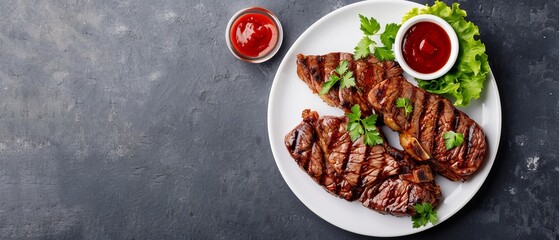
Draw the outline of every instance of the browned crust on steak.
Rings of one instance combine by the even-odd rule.
[[[402,77],[393,77],[374,86],[368,95],[368,100],[372,107],[382,115],[387,126],[400,133],[400,142],[402,146],[411,156],[420,161],[426,161],[440,174],[453,181],[465,181],[479,169],[485,157],[487,149],[486,139],[482,129],[477,123],[464,113],[453,106],[450,101],[438,95],[432,94],[414,86]],[[464,134],[464,141],[462,145],[448,150],[445,147],[445,141],[442,135],[448,131],[452,131]],[[402,97],[409,98],[413,106],[413,113],[406,116],[404,110],[395,106],[396,99]]]
[[[434,206],[438,206],[439,197],[441,194],[438,186],[431,184],[425,184],[408,181],[395,176],[378,183],[364,192],[361,197],[362,204],[369,208],[384,214],[389,214],[398,216],[411,215],[415,214],[414,205],[418,203],[429,203]]]
[[[318,94],[322,89],[322,84],[328,80],[342,60],[347,60],[349,64],[349,71],[353,71],[354,77],[356,81],[356,88],[340,88],[339,85],[334,86],[327,94],[319,95],[325,103],[331,106],[340,108],[346,112],[350,112],[351,107],[357,103],[360,107],[362,112],[367,115],[372,113],[372,109],[367,100],[367,94],[374,85],[388,78],[401,75],[403,71],[395,61],[379,61],[372,55],[366,58],[355,60],[352,54],[346,53],[335,52],[324,55],[308,55],[298,54],[296,62],[297,66],[297,74],[307,85],[311,89],[313,93]]]
[[[316,182],[321,185],[330,193],[350,201],[360,199],[366,207],[384,213],[388,213],[396,215],[413,214],[413,206],[417,201],[424,202],[418,197],[424,197],[426,201],[436,206],[440,197],[440,191],[434,180],[430,167],[423,165],[416,166],[414,162],[409,156],[387,144],[386,140],[381,144],[373,146],[364,145],[363,136],[352,143],[347,130],[347,117],[318,116],[315,111],[305,110],[302,115],[303,121],[285,136],[285,146],[298,165]],[[399,205],[413,204],[404,209],[394,209],[393,213],[382,205],[369,203],[377,201],[381,193],[385,193],[387,191],[395,191],[386,202],[396,202],[403,201]],[[392,178],[398,178],[396,182],[390,184],[394,186],[392,190],[388,189],[383,192],[370,191],[371,187],[377,189],[383,183]],[[403,193],[402,188],[413,190],[414,194],[407,192],[405,196],[398,196]],[[378,129],[384,139],[380,128]],[[420,190],[426,192],[419,194]],[[372,202],[375,196],[377,200]],[[364,192],[368,192],[365,197]]]

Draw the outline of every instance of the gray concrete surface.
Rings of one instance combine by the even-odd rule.
[[[149,1],[77,1],[0,1],[0,168],[0,239],[351,239],[363,237],[340,229],[322,220],[303,205],[285,184],[275,164],[269,145],[266,124],[267,99],[273,77],[283,56],[291,45],[303,31],[322,16],[354,1],[193,1],[189,0]],[[500,91],[503,110],[503,128],[499,152],[490,176],[480,191],[464,209],[441,225],[411,237],[421,239],[555,239],[559,233],[559,119],[559,64],[558,2],[540,0],[500,1],[459,1],[480,28]],[[255,5],[264,6],[277,13],[283,24],[285,35],[283,47],[275,58],[264,64],[254,65],[235,60],[225,46],[224,33],[226,22],[239,9]]]

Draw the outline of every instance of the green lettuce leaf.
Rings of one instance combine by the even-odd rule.
[[[453,3],[451,7],[440,1],[436,1],[431,7],[427,5],[423,8],[414,8],[404,15],[402,22],[406,21],[412,17],[421,14],[432,14],[440,17],[449,23],[453,28],[458,36],[460,48],[457,60],[452,69],[446,74],[440,78],[433,80],[424,80],[416,79],[418,82],[418,86],[431,93],[448,95],[455,99],[454,105],[459,106],[468,106],[471,100],[479,98],[486,78],[489,71],[488,57],[486,53],[485,45],[479,39],[479,28],[471,22],[464,20],[467,15],[466,11],[460,9],[458,3]]]

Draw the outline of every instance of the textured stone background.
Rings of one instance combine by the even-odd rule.
[[[267,98],[274,74],[284,54],[301,33],[314,22],[328,13],[354,1],[194,1],[190,0],[148,1],[0,1],[0,180],[0,239],[288,239],[350,239],[362,237],[340,229],[324,221],[307,209],[291,192],[279,174],[269,147],[266,125]],[[487,1],[459,1],[480,28],[500,90],[503,109],[503,126],[500,150],[490,176],[480,191],[468,205],[452,218],[437,227],[413,236],[422,239],[556,239],[559,232],[559,119],[559,64],[558,2],[553,0]],[[277,13],[283,24],[285,33],[284,44],[277,56],[267,63],[252,65],[234,59],[227,50],[224,40],[225,23],[239,9],[254,5],[264,6]]]

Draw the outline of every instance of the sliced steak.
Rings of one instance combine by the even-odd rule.
[[[393,203],[405,199],[411,206],[418,202],[429,202],[436,206],[440,197],[440,192],[438,187],[434,182],[430,167],[426,165],[416,167],[413,160],[401,151],[393,148],[386,143],[373,146],[368,146],[363,143],[363,136],[352,143],[347,130],[348,117],[338,117],[326,116],[320,117],[315,111],[305,110],[302,115],[303,121],[285,136],[285,144],[288,150],[299,166],[316,182],[321,185],[330,193],[350,201],[359,199],[368,207],[374,210],[395,215],[412,214],[413,207],[393,211],[380,204],[371,204],[379,200],[381,192],[369,189],[373,188],[379,189],[380,185],[392,178],[400,179],[391,185],[398,186],[400,190],[384,197],[385,202]],[[421,194],[417,193],[400,196],[403,188],[415,191],[425,191]],[[366,197],[362,194],[367,191]]]
[[[391,78],[374,86],[368,95],[368,100],[372,107],[383,116],[384,123],[392,129],[400,133],[400,142],[405,151],[418,160],[427,162],[440,174],[453,181],[465,181],[478,170],[485,157],[487,148],[485,135],[481,127],[473,120],[464,113],[453,106],[450,101],[438,95],[431,94],[413,85],[401,76]],[[443,134],[448,131],[464,134],[464,140],[462,145],[446,150]],[[397,98],[409,98],[413,108],[413,112],[407,116],[403,108],[398,108],[395,103]]]
[[[414,205],[417,203],[430,203],[434,206],[437,206],[441,193],[439,187],[430,180],[418,178],[415,177],[420,176],[431,175],[431,170],[427,165],[423,165],[412,171],[415,173],[404,174],[390,177],[378,183],[371,187],[367,188],[361,196],[360,200],[364,206],[384,214],[389,214],[398,216],[409,215],[415,215],[415,210]]]
[[[319,95],[325,102],[331,106],[340,108],[349,113],[353,105],[358,104],[365,115],[371,114],[372,110],[367,100],[367,94],[373,85],[393,76],[398,76],[402,74],[402,70],[396,62],[390,61],[379,61],[372,55],[366,58],[355,61],[353,55],[349,53],[341,53],[337,52],[324,55],[306,55],[298,54],[297,59],[297,73],[300,79],[303,80],[312,91],[317,95],[322,89],[323,82],[327,82],[337,66],[344,60],[349,61],[349,71],[352,71],[356,82],[356,87],[346,88],[340,88],[339,85],[334,86],[329,92],[323,95]]]

